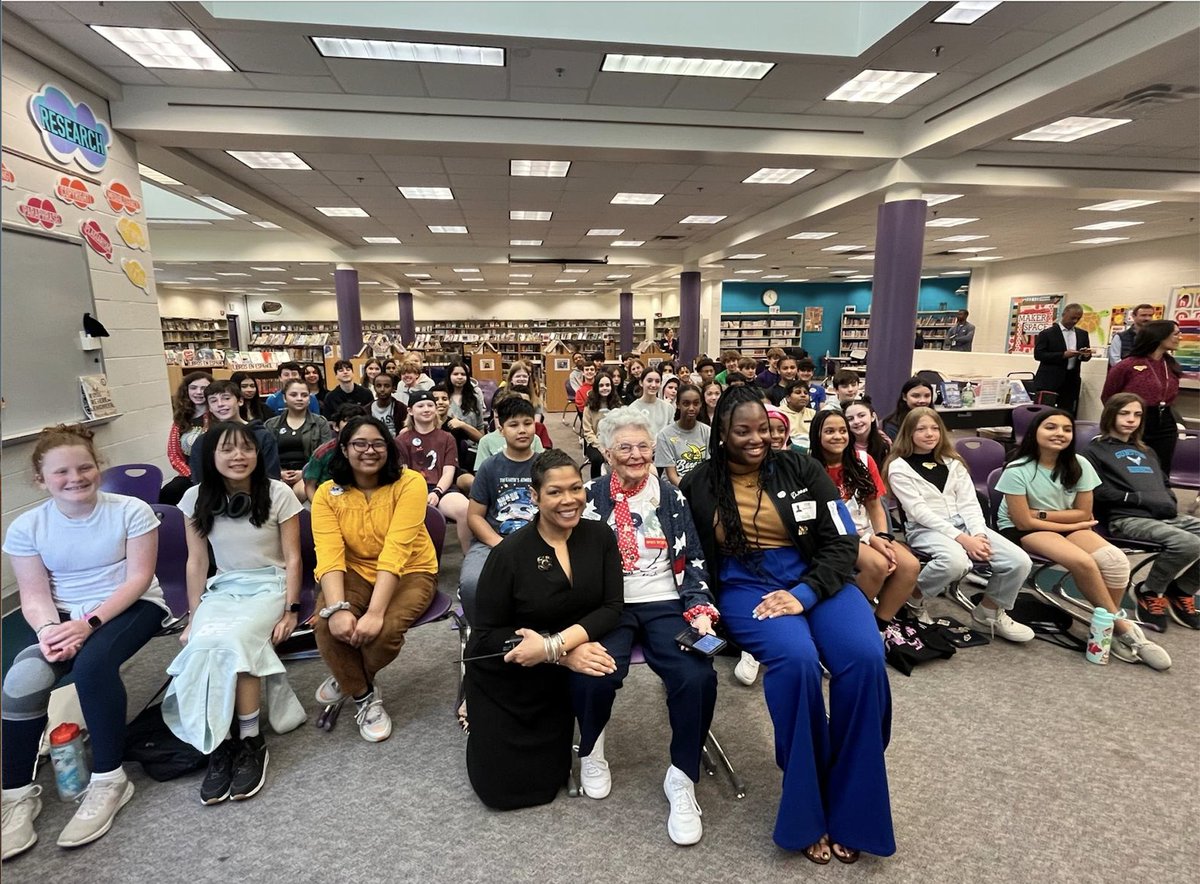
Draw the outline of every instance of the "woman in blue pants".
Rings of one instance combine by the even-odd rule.
[[[858,536],[836,488],[818,462],[790,451],[771,451],[767,412],[751,388],[732,387],[720,397],[710,439],[711,457],[685,477],[683,485],[710,569],[724,625],[738,644],[768,668],[763,687],[775,730],[776,760],[783,772],[783,790],[773,838],[783,849],[800,850],[814,863],[855,862],[863,851],[887,857],[895,851],[884,754],[890,734],[891,703],[882,647],[869,601],[850,582],[857,554]],[[831,672],[828,720],[822,695],[821,663]]]

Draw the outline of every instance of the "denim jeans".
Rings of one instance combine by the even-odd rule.
[[[923,596],[932,597],[942,594],[952,584],[962,579],[973,568],[973,563],[960,543],[941,532],[910,523],[906,528],[906,538],[910,547],[932,556],[932,560],[923,565],[918,577],[918,586]],[[1005,610],[1011,609],[1032,568],[1032,562],[1027,553],[995,531],[986,528],[986,534],[992,549],[991,564],[992,574],[984,591],[985,595]],[[965,524],[961,519],[955,519],[956,525],[966,531]]]
[[[1188,515],[1180,515],[1172,519],[1163,520],[1135,517],[1120,517],[1110,520],[1109,527],[1116,536],[1156,543],[1165,548],[1156,557],[1144,585],[1145,590],[1162,594],[1173,581],[1184,593],[1195,594],[1200,590],[1200,520]]]

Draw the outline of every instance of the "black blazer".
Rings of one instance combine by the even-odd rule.
[[[1066,344],[1061,326],[1057,322],[1039,333],[1035,342],[1034,359],[1040,363],[1034,379],[1035,387],[1040,390],[1058,389],[1071,375],[1079,376],[1082,362],[1090,360],[1090,355],[1081,356],[1073,370],[1067,369]],[[1090,346],[1088,333],[1077,326],[1075,330],[1076,342],[1076,349],[1083,350]]]

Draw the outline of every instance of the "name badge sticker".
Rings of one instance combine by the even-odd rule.
[[[816,501],[798,501],[791,504],[793,517],[799,522],[816,520]]]

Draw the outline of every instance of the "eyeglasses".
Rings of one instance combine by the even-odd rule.
[[[364,453],[369,450],[377,452],[383,452],[387,450],[387,443],[382,440],[373,440],[355,439],[348,444],[357,452]]]
[[[613,451],[620,456],[624,458],[630,457],[635,451],[644,456],[648,456],[653,453],[654,449],[653,445],[649,443],[639,443],[635,445],[628,443],[623,443],[613,447]]]

